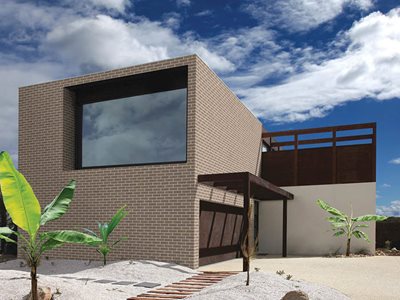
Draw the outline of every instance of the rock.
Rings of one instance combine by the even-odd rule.
[[[390,250],[396,252],[398,251],[398,249],[394,247]]]
[[[39,287],[38,290],[38,300],[50,300],[54,299],[52,297],[51,289],[47,287]],[[23,300],[32,300],[31,293],[30,293],[24,297],[23,296]]]
[[[295,290],[297,291],[291,291],[285,294],[285,296],[280,300],[309,300],[309,299],[308,295],[304,292],[300,290]]]

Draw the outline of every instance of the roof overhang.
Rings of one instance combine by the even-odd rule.
[[[198,182],[211,187],[243,195],[246,184],[248,182],[250,189],[250,197],[261,201],[276,200],[293,200],[293,194],[255,175],[248,172],[238,172],[236,173],[226,173],[212,174],[198,175]]]

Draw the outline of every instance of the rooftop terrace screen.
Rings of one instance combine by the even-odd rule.
[[[94,167],[181,162],[186,161],[186,146],[187,88],[177,89],[105,101],[82,104],[82,134],[81,167]]]

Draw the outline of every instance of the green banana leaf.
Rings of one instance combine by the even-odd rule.
[[[97,237],[97,234],[91,230],[87,228],[83,228],[83,232],[84,231],[90,235]]]
[[[34,239],[39,228],[40,224],[41,209],[38,201],[30,185],[22,174],[15,169],[10,156],[7,152],[0,152],[0,183],[5,207],[11,218],[13,223],[28,233],[31,239]]]
[[[362,238],[368,242],[370,242],[370,241],[367,234],[366,234],[362,231],[356,230],[355,232],[354,230],[352,234],[357,238],[360,239]]]
[[[67,186],[63,188],[63,189],[60,193],[50,204],[46,206],[41,216],[40,223],[41,226],[45,225],[49,221],[56,220],[66,213],[69,208],[71,202],[73,198],[76,185],[75,180],[71,180]]]
[[[328,205],[327,203],[320,199],[319,200],[318,198],[317,203],[322,209],[335,216],[342,218],[346,218],[345,214],[340,211],[339,210]]]
[[[107,231],[107,235],[110,235],[115,228],[122,220],[128,213],[126,210],[126,205],[117,211],[117,212],[112,218],[109,224],[108,225]]]
[[[101,239],[102,237],[103,242],[105,242],[106,243],[108,239],[108,223],[101,224],[99,221],[98,226],[100,234]]]
[[[17,242],[10,238],[9,239],[9,235],[15,234],[17,233],[7,227],[0,227],[0,239],[2,239],[6,241],[12,243],[17,244]]]
[[[62,242],[52,239],[48,239],[48,240],[44,242],[41,246],[41,253],[46,252],[46,251],[54,249],[66,243]]]
[[[374,215],[363,215],[365,216],[355,217],[357,218],[352,218],[352,221],[356,222],[360,222],[377,221],[382,221],[387,219],[389,217],[384,216]]]
[[[70,230],[59,230],[61,231],[56,231],[46,232],[41,235],[44,239],[51,239],[59,242],[66,243],[72,243],[83,244],[91,246],[96,246],[101,243],[103,243],[101,239],[91,235],[76,231]]]
[[[335,236],[340,236],[346,233],[342,230],[339,231],[337,231],[332,235]]]

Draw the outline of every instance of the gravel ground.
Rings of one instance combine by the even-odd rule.
[[[229,277],[217,284],[203,290],[199,293],[189,298],[195,300],[245,300],[249,299],[256,300],[279,300],[288,292],[294,290],[301,290],[307,293],[310,299],[317,300],[341,300],[350,299],[339,291],[321,285],[293,280],[288,280],[276,274],[265,272],[252,272],[250,276],[250,286],[245,286],[246,277],[246,273],[240,273],[234,276]]]
[[[347,295],[352,299],[361,300],[400,300],[400,256],[373,256],[371,257],[337,258],[315,257],[290,257],[286,258],[276,257],[262,257],[255,259],[251,262],[251,269],[258,268],[262,271],[274,273],[278,270],[283,270],[288,274],[292,274],[294,280],[303,280],[307,282],[311,282],[331,287],[340,291]],[[231,260],[201,267],[200,270],[205,271],[240,271],[242,267],[242,259]]]
[[[162,285],[166,285],[192,276],[198,272],[188,268],[168,263],[149,261],[130,261],[114,262],[102,267],[100,262],[95,262],[67,260],[44,260],[41,264],[38,270],[39,276],[39,286],[50,287],[53,293],[58,290],[60,294],[54,296],[55,300],[60,299],[104,300],[117,299],[124,299],[151,290],[151,288],[136,287],[132,285],[117,285],[110,283],[97,283],[93,281],[96,280],[131,281],[136,283],[145,282],[158,283]],[[21,300],[23,296],[29,293],[30,287],[29,269],[23,265],[23,260],[13,260],[4,263],[0,263],[0,279],[1,293],[0,298],[3,300]],[[77,278],[90,278],[95,280],[80,280]],[[61,278],[61,276],[74,277],[72,278]]]

